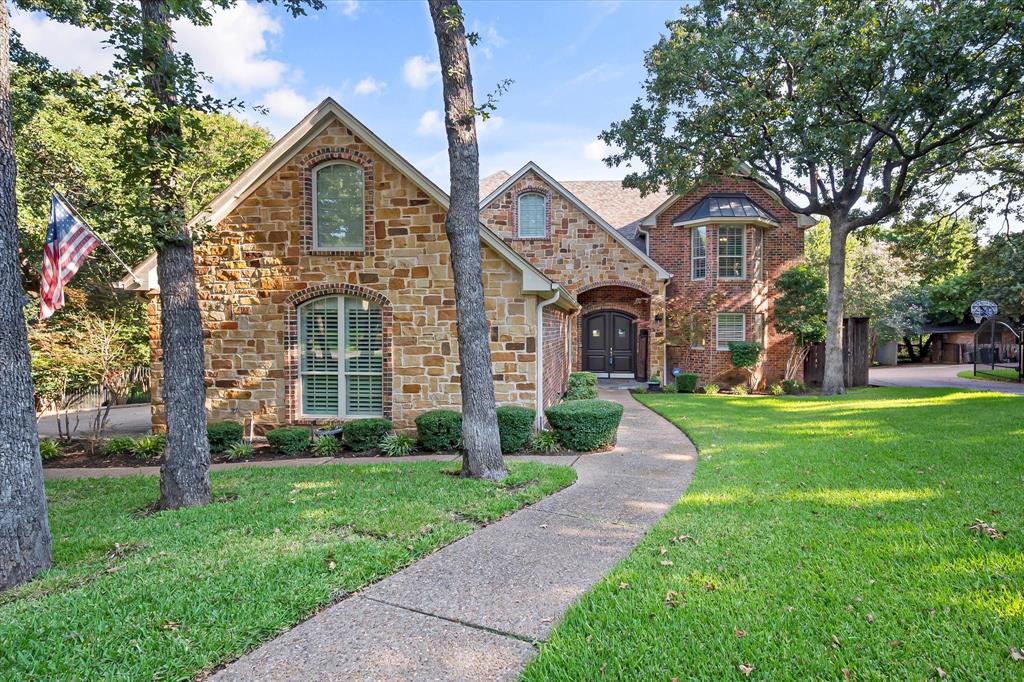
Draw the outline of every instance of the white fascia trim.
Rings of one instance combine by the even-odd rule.
[[[561,194],[590,219],[607,232],[618,242],[656,272],[657,279],[665,281],[671,279],[671,275],[646,254],[624,237],[614,228],[583,202],[542,169],[534,161],[530,161],[507,179],[480,202],[480,207],[484,208],[505,192],[516,182],[529,172],[533,171],[546,183],[556,191]]]
[[[722,217],[718,218],[706,218],[675,222],[671,223],[673,227],[685,227],[705,225],[729,224],[738,225],[753,225],[762,226],[768,228],[777,228],[781,225],[774,221],[770,221],[759,218],[749,217]]]
[[[189,222],[189,226],[204,222],[216,225],[229,215],[234,208],[292,158],[293,154],[317,135],[335,119],[339,120],[386,161],[446,210],[450,207],[448,195],[332,98],[327,97],[280,139],[259,159],[226,188]],[[555,283],[507,245],[488,228],[480,223],[481,240],[496,251],[507,261],[521,271],[524,293],[548,292]],[[155,271],[156,261],[154,253],[133,269],[133,274],[115,283],[117,287],[129,290],[145,290],[136,285],[133,276],[149,283],[149,270]]]

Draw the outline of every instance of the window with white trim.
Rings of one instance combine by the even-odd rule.
[[[753,270],[754,280],[759,282],[764,280],[764,228],[754,227],[754,234],[753,263]]]
[[[729,343],[735,341],[745,341],[745,315],[742,313],[718,313],[716,320],[716,348],[720,351],[729,350]]]
[[[361,167],[347,162],[330,162],[316,168],[313,175],[313,205],[314,247],[318,249],[351,250],[361,250],[364,246],[365,217],[364,212],[364,173]]]
[[[546,196],[537,192],[529,192],[519,195],[517,202],[517,233],[519,238],[543,238],[547,236]]]
[[[366,300],[352,297],[328,296],[315,299],[299,307],[300,375],[301,413],[307,417],[348,417],[383,416],[383,312],[381,307]]]
[[[693,280],[701,280],[705,279],[707,266],[706,238],[706,226],[698,226],[691,229],[691,272]]]
[[[744,279],[746,275],[745,265],[746,241],[746,231],[744,226],[718,226],[718,279]]]

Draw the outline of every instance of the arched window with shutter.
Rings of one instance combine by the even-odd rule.
[[[519,238],[543,238],[547,236],[547,196],[538,192],[525,192],[518,197],[517,214],[517,234]]]
[[[306,302],[299,308],[300,378],[300,402],[302,416],[312,418],[382,416],[383,409],[383,312],[380,306],[358,297],[326,296]]]
[[[316,168],[313,174],[313,200],[314,248],[328,250],[360,250],[364,248],[365,217],[364,212],[364,176],[363,169],[351,163],[343,162],[329,162]]]

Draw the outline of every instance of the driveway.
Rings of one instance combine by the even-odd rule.
[[[895,367],[883,367],[871,368],[869,372],[869,384],[880,386],[915,387],[944,387],[983,390],[1013,394],[1024,395],[1024,384],[959,378],[956,373],[966,370],[973,370],[973,365],[942,365],[921,364],[917,365],[903,365]]]
[[[135,435],[149,433],[151,427],[150,404],[139,404],[115,407],[110,410],[107,428],[104,433],[108,436],[119,435]],[[73,437],[84,437],[88,434],[91,421],[96,415],[96,410],[88,410],[71,414],[70,425]],[[40,436],[53,438],[58,436],[57,416],[51,415],[40,418],[38,422],[38,431]]]

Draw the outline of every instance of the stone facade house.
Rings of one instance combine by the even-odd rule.
[[[193,222],[213,227],[196,249],[196,269],[205,336],[207,402],[211,419],[251,420],[258,433],[285,424],[317,423],[380,415],[406,430],[423,410],[461,405],[453,280],[444,224],[448,195],[332,99],[326,99],[219,195]],[[616,182],[559,182],[531,162],[513,174],[500,173],[481,179],[480,241],[496,396],[499,404],[521,404],[541,410],[562,397],[570,369],[586,369],[604,376],[645,379],[655,374],[670,380],[673,369],[698,371],[706,382],[728,368],[729,353],[720,349],[725,338],[763,339],[768,350],[761,372],[769,380],[781,375],[789,347],[771,328],[772,279],[803,255],[801,223],[758,187],[726,179],[682,196],[640,195]],[[666,302],[678,296],[701,297],[713,288],[727,293],[701,348],[672,346],[666,338]],[[140,263],[120,285],[147,296],[149,303],[154,429],[162,429],[161,362],[156,255]]]

